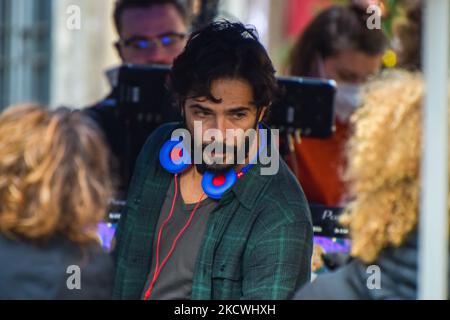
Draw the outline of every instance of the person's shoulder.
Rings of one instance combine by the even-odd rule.
[[[81,288],[74,289],[68,288],[67,283],[62,285],[58,294],[58,299],[111,299],[113,286],[114,272],[114,266],[112,256],[103,249],[99,244],[95,243],[80,245],[70,243],[65,246],[65,259],[64,263],[68,266],[67,272],[72,272],[66,276],[74,275],[79,271],[81,278]]]
[[[271,219],[275,219],[281,222],[289,223],[294,222],[303,222],[311,224],[311,216],[307,199],[297,179],[284,161],[280,159],[279,169],[269,182],[263,197],[270,201],[264,201],[267,210]]]
[[[272,189],[277,192],[281,189],[284,191],[283,193],[286,198],[286,200],[290,201],[307,200],[304,197],[304,193],[302,188],[298,180],[288,166],[284,160],[280,159],[280,163],[278,172],[274,176],[271,182],[274,186],[281,186],[284,188],[274,188]]]
[[[113,264],[112,259],[109,253],[104,250],[98,242],[94,242],[87,244],[77,244],[70,241],[66,240],[63,246],[67,263],[72,263],[87,271],[90,273],[96,273],[97,270],[102,270],[107,273],[107,271],[112,271]]]
[[[38,246],[34,245],[29,241],[23,240],[17,237],[5,236],[0,233],[0,263],[2,267],[0,274],[0,299],[50,299],[54,298],[58,285],[62,281],[65,270],[57,264],[61,259],[61,252],[51,246]]]
[[[318,275],[315,280],[301,288],[296,294],[294,298],[296,300],[350,300],[367,299],[368,297],[365,293],[364,282],[360,279],[359,274],[361,273],[360,269],[362,264],[357,260],[353,260],[335,271]]]
[[[34,242],[16,237],[12,238],[0,234],[0,261],[2,268],[0,275],[0,298],[13,299],[107,299],[111,298],[114,268],[112,258],[96,244],[83,246],[74,243],[62,236],[56,236],[46,241]],[[77,283],[81,284],[81,290],[77,289]],[[73,289],[67,284],[74,284]]]

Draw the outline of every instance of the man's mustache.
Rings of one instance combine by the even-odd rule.
[[[214,151],[217,153],[225,154],[232,153],[237,153],[238,149],[239,148],[235,145],[227,145],[226,143],[222,143],[211,141],[213,142],[203,143],[202,146],[202,151],[203,151],[209,146],[214,143]]]

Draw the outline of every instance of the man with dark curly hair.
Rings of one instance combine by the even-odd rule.
[[[264,171],[269,166],[259,156],[266,151],[272,155],[277,155],[275,136],[262,122],[276,94],[277,86],[273,65],[266,51],[259,41],[254,30],[238,23],[220,20],[192,34],[184,51],[174,62],[171,78],[172,89],[177,97],[184,121],[165,125],[156,130],[146,143],[137,162],[125,210],[117,230],[115,254],[117,265],[114,294],[119,299],[289,299],[297,288],[310,280],[312,245],[312,222],[306,199],[298,182],[284,162],[277,157],[269,164],[278,170]],[[190,153],[190,149],[164,151],[177,129],[182,129],[193,138],[195,148],[200,147],[200,161],[181,169],[174,170],[163,160],[170,156],[170,164]],[[248,139],[238,136],[229,139],[228,131],[255,131],[257,139]],[[210,153],[206,152],[213,143],[220,143],[227,151],[216,149]],[[245,162],[229,161],[235,153],[245,155]],[[210,130],[215,130],[215,137],[207,137]],[[219,137],[227,131],[227,138]],[[258,160],[252,161],[257,154]]]

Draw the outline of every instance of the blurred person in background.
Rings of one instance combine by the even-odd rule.
[[[176,0],[117,0],[114,12],[114,23],[120,39],[115,43],[115,47],[123,63],[140,64],[158,64],[171,65],[176,57],[180,54],[186,43],[189,24],[189,19],[187,9]]]
[[[418,247],[417,230],[421,184],[420,177],[422,122],[422,105],[424,94],[424,84],[421,74],[402,71],[396,71],[381,77],[368,85],[364,92],[364,105],[352,117],[352,123],[355,127],[355,131],[348,144],[348,170],[346,175],[350,188],[350,193],[354,200],[349,204],[347,212],[341,217],[341,223],[349,227],[352,243],[351,255],[353,260],[333,273],[322,275],[299,291],[296,296],[297,299],[417,299],[418,265]],[[372,265],[378,267],[379,283],[373,280],[374,272],[367,268]],[[370,289],[367,283],[373,284],[377,288]]]
[[[154,64],[171,65],[173,61],[182,51],[186,43],[190,24],[190,15],[186,7],[176,0],[117,0],[113,15],[114,23],[119,39],[114,45],[123,64]],[[114,164],[113,173],[119,179],[119,197],[124,198],[126,194],[137,156],[146,138],[142,136],[141,129],[128,127],[125,120],[119,116],[117,102],[119,95],[118,87],[113,87],[111,93],[104,99],[92,107],[87,108],[87,112],[100,126],[105,134],[109,146],[113,155]],[[175,117],[175,111],[168,106],[166,117]],[[128,146],[127,136],[129,136],[132,146]]]
[[[23,105],[8,109],[0,117],[0,237],[0,299],[108,299],[112,297],[113,264],[111,258],[101,249],[96,232],[97,223],[103,218],[112,189],[109,174],[107,149],[95,123],[80,112],[72,112],[67,109],[49,111],[37,105]],[[76,276],[76,268],[79,268],[81,278],[70,280],[71,272]],[[72,290],[68,287],[70,283],[76,287]],[[77,283],[82,287],[78,290]]]
[[[397,23],[394,27],[394,41],[398,57],[398,63],[397,67],[400,68],[412,71],[417,71],[421,70],[421,62],[422,58],[421,55],[422,41],[421,37],[423,32],[422,25],[422,1],[418,0],[403,0],[403,4],[405,8],[405,18]]]
[[[382,57],[387,47],[388,41],[382,30],[378,29],[370,30],[367,26],[367,20],[369,16],[365,11],[370,1],[365,5],[331,6],[320,13],[306,28],[295,45],[291,53],[289,71],[291,76],[313,77],[333,79],[337,82],[337,91],[335,99],[336,132],[330,139],[318,139],[306,138],[295,142],[295,154],[291,155],[289,162],[301,183],[309,202],[330,206],[338,206],[344,204],[345,184],[341,176],[345,167],[344,158],[344,147],[349,135],[349,118],[360,104],[359,98],[360,88],[370,77],[378,73],[382,65]]]

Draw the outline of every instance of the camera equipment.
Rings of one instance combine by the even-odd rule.
[[[328,138],[334,133],[334,97],[336,89],[336,84],[334,80],[317,79],[313,78],[287,77],[279,77],[278,83],[281,90],[279,99],[272,104],[269,119],[269,123],[272,127],[276,127],[283,131],[292,132],[299,129],[301,136],[312,138]]]

